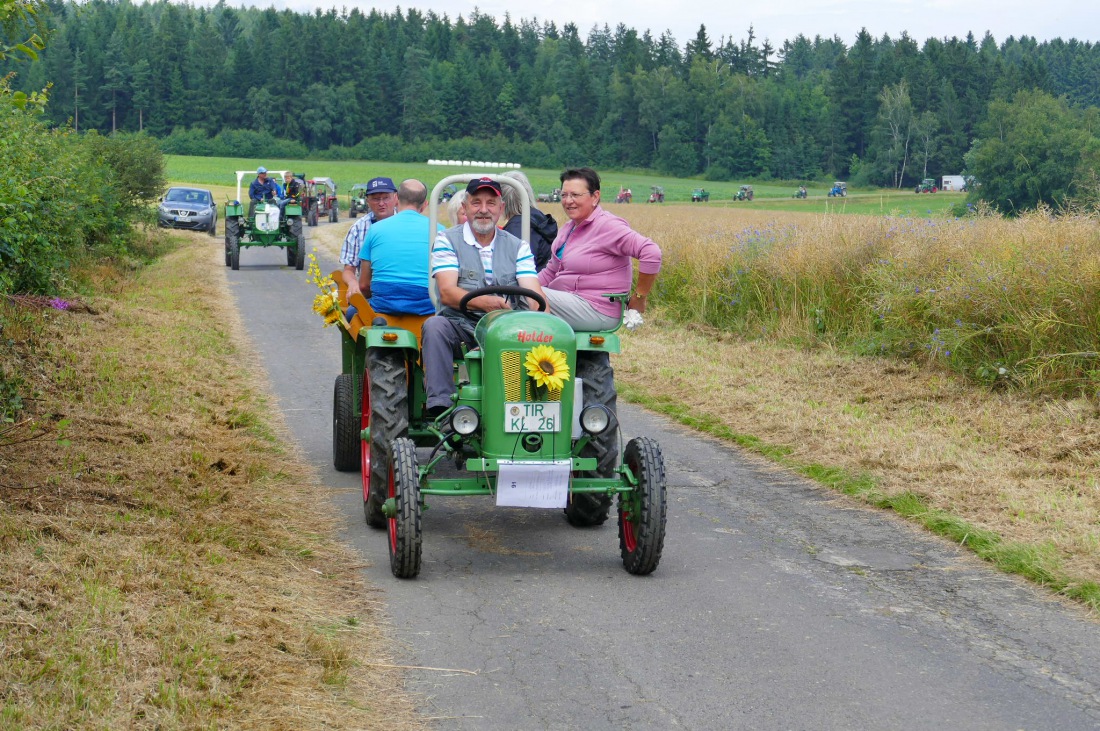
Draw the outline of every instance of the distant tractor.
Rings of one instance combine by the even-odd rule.
[[[651,194],[646,202],[651,203],[663,203],[665,198],[665,194],[662,186],[651,186]]]
[[[807,190],[805,186],[800,186],[798,190],[792,196],[797,199],[805,199],[809,196]]]
[[[753,187],[750,185],[742,185],[732,199],[735,201],[752,201],[754,197]]]
[[[922,180],[922,182],[916,186],[915,191],[916,194],[927,193],[938,193],[938,188],[934,178],[927,178]]]
[[[367,184],[360,183],[352,186],[349,195],[348,210],[349,218],[354,219],[360,214],[365,214],[369,212],[367,204]]]
[[[224,219],[225,265],[239,271],[241,250],[252,247],[278,247],[286,250],[287,265],[301,271],[304,267],[306,239],[302,228],[302,208],[295,200],[288,201],[282,209],[272,197],[256,204],[252,212],[246,214],[246,206],[240,202],[242,181],[246,176],[253,175],[254,171],[236,171],[237,183],[236,199],[226,202]],[[283,171],[270,171],[282,177]]]
[[[703,188],[698,188],[693,190],[692,195],[692,202],[709,202],[710,193]]]
[[[625,203],[629,204],[632,200],[632,191],[628,188],[621,188],[616,198],[616,203]]]
[[[541,193],[537,195],[538,202],[561,202],[561,188],[556,188],[550,193]]]
[[[307,223],[311,226],[316,226],[321,216],[327,216],[332,223],[338,222],[338,204],[336,194],[336,184],[331,178],[323,177],[306,180],[307,186],[306,201],[303,202],[303,206],[306,211]]]
[[[847,193],[847,187],[846,182],[839,181],[835,181],[832,187],[828,193],[828,197],[846,197]]]

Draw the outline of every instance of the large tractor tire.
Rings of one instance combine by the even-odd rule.
[[[388,497],[394,500],[395,516],[387,519],[391,571],[396,578],[414,578],[420,573],[422,553],[422,535],[419,473],[414,442],[407,438],[398,438],[391,443],[387,484]]]
[[[367,377],[363,392],[362,426],[370,428],[370,444],[364,442],[361,449],[364,508],[366,522],[372,527],[384,528],[388,525],[381,508],[387,496],[390,467],[390,445],[393,440],[407,436],[408,428],[408,378],[404,354],[401,350],[386,348],[372,348],[367,351]]]
[[[607,353],[580,351],[577,355],[577,377],[583,380],[583,402],[580,407],[596,404],[604,405],[611,414],[611,422],[604,432],[591,438],[579,456],[597,458],[597,470],[579,474],[589,477],[615,477],[618,461],[619,432],[616,412],[617,406],[617,396],[614,386],[614,373]],[[569,524],[578,527],[588,527],[602,525],[609,517],[611,502],[610,495],[579,493],[572,494],[564,512]]]
[[[308,214],[308,226],[318,226],[318,207],[315,202],[311,207]]]
[[[305,257],[306,241],[301,219],[296,217],[292,220],[290,228],[291,234],[296,240],[296,245],[290,248],[293,250],[293,262],[288,250],[288,265],[292,265],[299,271],[304,269]]]
[[[356,208],[353,204],[349,209],[349,218],[353,220],[357,217],[357,212]]]
[[[654,571],[658,566],[663,548],[666,524],[667,492],[663,457],[657,442],[647,437],[638,437],[627,443],[623,459],[637,480],[637,485],[631,493],[619,493],[619,527],[620,549],[624,567],[630,574],[645,575]]]
[[[239,223],[233,230],[228,233],[228,250],[229,264],[232,270],[236,271],[239,270],[240,261],[239,230]]]
[[[355,418],[354,385],[354,376],[350,374],[339,374],[335,381],[333,407],[333,462],[335,470],[343,472],[353,472],[360,468],[360,431],[359,420]]]
[[[330,223],[338,223],[338,208],[337,203],[333,202],[330,212]]]
[[[224,225],[225,261],[226,266],[231,266],[230,242],[231,236],[239,236],[239,219],[235,218],[227,218]]]

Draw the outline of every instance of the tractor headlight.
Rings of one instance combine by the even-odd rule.
[[[580,415],[580,420],[582,428],[587,432],[591,434],[599,434],[605,431],[609,427],[611,420],[611,416],[609,410],[605,407],[601,405],[592,405],[583,409]]]
[[[451,424],[455,432],[460,435],[465,436],[472,434],[478,429],[480,420],[478,412],[473,408],[469,406],[461,406],[454,411],[451,417]]]

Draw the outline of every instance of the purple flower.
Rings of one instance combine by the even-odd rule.
[[[55,297],[48,302],[49,306],[54,309],[64,311],[70,308],[70,303],[60,298]]]

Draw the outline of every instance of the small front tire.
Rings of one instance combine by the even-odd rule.
[[[663,548],[666,527],[667,493],[663,456],[657,442],[647,437],[638,437],[627,443],[624,454],[624,461],[638,482],[632,493],[619,493],[619,527],[620,551],[624,567],[630,574],[645,575],[653,572],[658,566]]]
[[[333,414],[333,462],[335,470],[343,472],[354,472],[360,468],[360,431],[354,408],[354,375],[345,373],[337,376],[334,387]]]
[[[398,438],[391,443],[388,479],[388,497],[394,501],[395,512],[393,517],[387,518],[389,554],[392,574],[398,578],[414,578],[420,573],[422,554],[422,537],[419,471],[414,443],[409,438]]]

